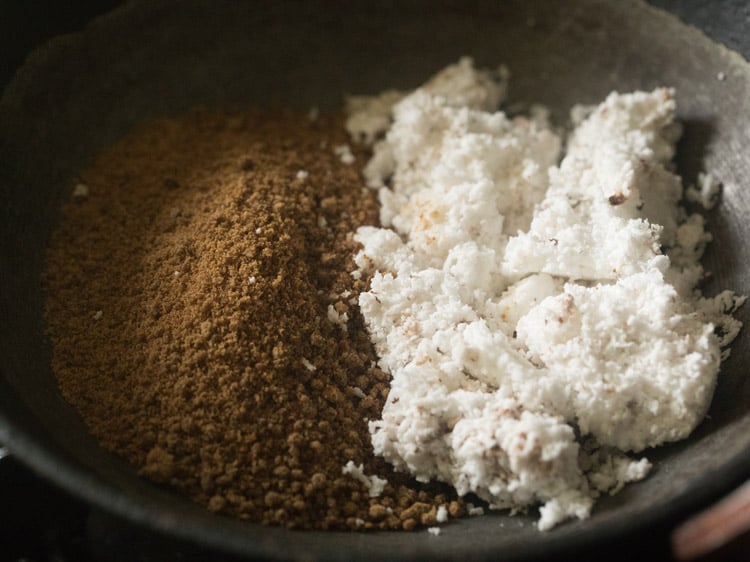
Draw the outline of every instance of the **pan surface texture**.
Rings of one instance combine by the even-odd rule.
[[[138,524],[226,552],[273,559],[490,559],[501,553],[508,560],[563,553],[675,521],[722,495],[750,475],[750,333],[746,327],[732,345],[732,355],[724,364],[709,417],[688,440],[645,453],[655,466],[650,477],[600,501],[590,520],[568,523],[544,534],[535,529],[536,515],[509,517],[506,512],[452,522],[438,538],[425,533],[342,533],[298,532],[252,525],[212,514],[175,493],[138,478],[131,466],[98,446],[74,410],[61,397],[50,369],[50,351],[43,322],[40,282],[45,246],[76,175],[101,150],[146,118],[179,114],[194,106],[288,105],[299,109],[340,107],[343,93],[368,94],[388,88],[413,88],[443,66],[470,54],[481,68],[505,64],[511,69],[510,103],[521,100],[549,105],[557,122],[564,124],[572,104],[598,102],[610,92],[673,86],[678,92],[678,115],[686,129],[678,148],[678,167],[686,182],[694,181],[700,169],[711,170],[724,184],[720,204],[707,215],[713,239],[703,263],[714,275],[703,290],[710,295],[723,288],[750,295],[750,194],[750,163],[745,154],[750,142],[750,66],[743,60],[667,14],[635,1],[395,2],[319,2],[249,3],[189,0],[182,2],[134,2],[96,20],[80,34],[60,37],[33,53],[0,100],[0,440],[37,471],[90,502]],[[738,316],[746,325],[750,319],[747,305]]]

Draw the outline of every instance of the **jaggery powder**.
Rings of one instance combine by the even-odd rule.
[[[347,142],[340,116],[312,118],[287,112],[238,112],[201,110],[179,119],[158,120],[144,125],[99,156],[81,176],[49,246],[45,276],[46,316],[53,347],[53,368],[64,396],[78,411],[103,446],[127,458],[143,476],[178,489],[211,510],[262,523],[317,529],[410,529],[463,513],[464,507],[444,488],[420,486],[373,455],[366,420],[378,418],[388,391],[388,376],[379,370],[356,303],[368,280],[354,278],[352,233],[358,226],[377,223],[378,207],[372,192],[363,187],[359,174],[365,155],[355,151],[355,163],[343,163],[341,145]],[[341,470],[349,461],[388,481],[380,496],[371,498],[366,484]]]

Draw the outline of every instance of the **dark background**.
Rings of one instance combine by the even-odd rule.
[[[4,456],[0,450],[0,562],[84,562],[103,561],[154,562],[211,560],[221,562],[229,560],[154,535],[129,525],[78,501],[38,477],[12,457]],[[88,20],[121,4],[116,0],[81,0],[77,1],[33,0],[0,0],[0,90],[3,90],[27,55],[33,48],[52,36],[81,29]],[[700,28],[713,39],[750,58],[750,2],[743,0],[649,0],[651,4],[670,11],[687,23]],[[653,529],[649,535],[636,537],[615,545],[607,545],[607,551],[581,552],[577,560],[669,560],[668,529]],[[750,549],[737,543],[703,560],[750,560]]]

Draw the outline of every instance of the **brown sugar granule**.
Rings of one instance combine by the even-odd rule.
[[[378,208],[373,193],[363,187],[358,172],[366,155],[357,152],[354,165],[343,164],[333,149],[347,141],[340,116],[322,116],[315,120],[287,112],[194,112],[180,119],[158,120],[143,126],[106,151],[81,176],[49,246],[44,282],[55,373],[64,396],[78,411],[103,446],[126,457],[143,476],[178,489],[211,510],[262,523],[317,529],[407,529],[434,524],[438,506],[458,517],[464,509],[443,487],[418,485],[373,455],[366,420],[378,417],[388,391],[388,376],[379,370],[356,303],[368,280],[354,278],[352,232],[360,225],[377,223]],[[349,460],[389,482],[380,496],[372,499],[363,483],[341,471]]]

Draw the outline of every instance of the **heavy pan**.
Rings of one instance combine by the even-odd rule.
[[[600,502],[591,519],[541,533],[534,526],[535,514],[515,518],[499,514],[454,522],[437,538],[423,532],[364,534],[296,532],[253,525],[213,515],[176,494],[138,478],[128,465],[99,448],[73,409],[62,400],[49,366],[50,353],[43,322],[40,280],[45,245],[76,174],[102,149],[145,118],[178,114],[193,106],[285,104],[303,109],[339,107],[343,93],[374,93],[389,87],[410,88],[462,55],[472,55],[480,66],[508,65],[512,71],[511,98],[550,105],[558,122],[565,123],[568,108],[576,102],[597,102],[609,92],[672,86],[678,91],[679,117],[687,126],[679,148],[679,170],[690,182],[701,169],[711,170],[724,184],[720,206],[708,216],[714,239],[704,263],[714,274],[705,291],[729,288],[748,295],[750,258],[750,164],[745,153],[750,141],[750,69],[742,59],[664,13],[634,1],[382,2],[320,2],[249,3],[192,1],[179,2],[133,2],[94,22],[81,34],[59,38],[33,54],[8,88],[0,104],[0,233],[0,438],[17,457],[53,481],[99,507],[168,536],[181,537],[217,550],[256,557],[306,559],[520,558],[569,553],[584,546],[620,540],[674,522],[716,498],[750,475],[750,395],[748,330],[742,331],[724,368],[710,415],[689,440],[648,452],[656,467],[646,480]],[[739,317],[747,322],[747,307]]]

